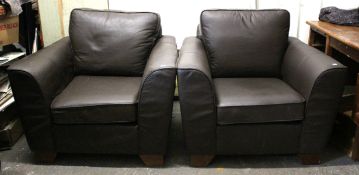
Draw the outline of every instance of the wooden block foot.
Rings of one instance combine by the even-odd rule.
[[[205,167],[212,162],[213,158],[214,160],[215,155],[191,155],[190,158],[190,165],[194,167]]]
[[[159,166],[163,166],[164,164],[164,156],[162,155],[139,155],[141,159],[144,163],[145,165],[150,167]]]
[[[300,157],[298,158],[300,158],[303,165],[316,165],[320,164],[320,156],[316,154],[302,154],[298,156]]]
[[[57,153],[55,152],[35,152],[35,160],[40,163],[54,163],[55,161],[55,157],[56,159]]]

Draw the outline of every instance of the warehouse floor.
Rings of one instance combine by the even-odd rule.
[[[35,164],[30,151],[28,147],[24,136],[19,140],[12,150],[0,152],[0,159],[2,163],[2,174],[5,175],[85,175],[121,175],[134,174],[138,175],[147,174],[153,175],[162,174],[180,175],[191,174],[201,174],[205,175],[212,174],[249,174],[254,175],[259,174],[288,175],[323,174],[352,175],[359,174],[359,162],[354,162],[342,152],[329,145],[322,157],[322,164],[314,166],[303,166],[295,155],[279,156],[217,156],[209,167],[203,168],[193,168],[188,166],[188,157],[185,151],[183,141],[179,107],[178,101],[174,104],[173,119],[171,128],[169,152],[166,158],[166,166],[159,168],[146,168],[137,156],[109,155],[83,155],[59,154],[54,165],[43,165]]]

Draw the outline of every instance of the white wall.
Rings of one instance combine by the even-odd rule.
[[[168,35],[174,35],[177,40],[178,47],[180,47],[184,38],[188,36],[194,36],[196,33],[196,28],[199,22],[199,16],[201,11],[205,9],[221,8],[240,9],[257,9],[280,8],[287,9],[291,15],[291,21],[290,36],[297,37],[307,43],[309,28],[304,22],[308,20],[318,20],[318,15],[321,8],[329,6],[336,6],[340,8],[354,8],[359,7],[359,0],[109,0],[109,9],[115,10],[136,11],[151,11],[159,13],[161,15],[163,34]]]
[[[268,9],[279,8],[288,10],[290,13],[290,28],[289,35],[291,36],[295,36],[296,38],[298,31],[298,20],[299,16],[300,8],[299,9],[300,0],[257,0],[258,4],[257,8],[260,9]]]
[[[64,37],[68,35],[68,31],[70,14],[71,10],[75,8],[85,8],[104,9],[108,9],[108,0],[38,0],[42,32],[44,41],[44,45],[47,46]]]
[[[55,0],[38,0],[38,4],[41,23],[42,35],[44,39],[44,45],[47,46],[55,42],[63,37],[62,35],[61,28],[62,28],[61,19],[59,11],[59,1]]]
[[[298,33],[297,37],[302,40],[302,41],[307,42],[309,34],[309,27],[305,22],[309,20],[318,20],[318,16],[321,8],[331,6],[335,6],[339,8],[348,9],[356,8],[359,7],[359,0],[300,0],[300,6],[301,10],[300,13]]]
[[[255,1],[251,0],[109,0],[109,9],[117,10],[134,11],[150,11],[159,13],[161,17],[162,29],[164,35],[174,35],[176,38],[178,47],[180,47],[184,38],[188,36],[196,36],[196,29],[199,22],[199,15],[203,9],[224,8],[252,9],[255,9]]]
[[[104,9],[108,9],[108,1],[106,0],[62,0],[63,8],[63,18],[64,32],[66,37],[68,34],[69,22],[71,11],[75,8],[88,8],[104,10]]]

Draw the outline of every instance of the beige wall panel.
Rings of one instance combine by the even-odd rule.
[[[60,39],[63,37],[61,33],[61,24],[59,12],[59,1],[57,0],[38,0],[40,16],[42,32],[44,40],[44,45],[47,46]]]
[[[104,9],[108,9],[108,0],[38,0],[39,5],[41,24],[43,35],[44,41],[44,45],[47,46],[62,38],[63,37],[68,35],[68,31],[70,14],[72,9],[77,8],[85,8]]]
[[[74,8],[88,8],[104,10],[105,8],[107,11],[108,7],[108,1],[106,0],[62,0],[63,10],[63,23],[65,35],[66,37],[68,34],[69,20],[71,12]]]

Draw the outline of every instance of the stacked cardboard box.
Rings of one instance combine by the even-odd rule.
[[[12,92],[8,78],[6,73],[3,69],[1,72],[0,70],[0,150],[9,149],[18,139],[22,134],[22,130],[21,123],[17,117],[15,108],[14,99],[12,93]]]
[[[25,56],[25,52],[18,48],[19,44],[16,43],[19,41],[19,21],[17,16],[15,17],[7,17],[0,19],[0,150],[9,149],[18,139],[23,133],[20,120],[18,119],[18,115],[16,115],[14,100],[12,92],[6,71],[6,67],[10,65],[14,61],[20,58]]]
[[[19,41],[19,17],[17,16],[13,17],[7,17],[3,19],[0,20],[0,46],[2,45],[6,45],[14,43]]]

